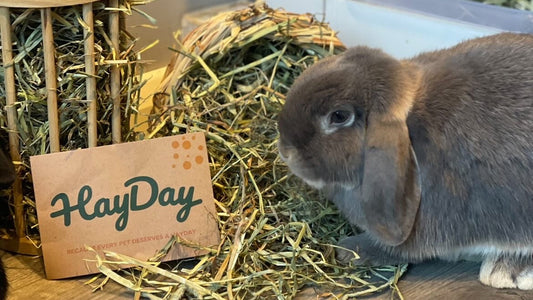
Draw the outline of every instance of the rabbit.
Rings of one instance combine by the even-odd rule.
[[[465,41],[451,48],[421,54],[408,59],[398,60],[380,50],[362,46],[353,47],[338,55],[322,59],[302,73],[291,87],[278,119],[280,157],[294,174],[313,187],[322,190],[349,222],[364,232],[344,239],[338,243],[349,250],[337,250],[338,262],[371,265],[417,263],[431,259],[477,259],[481,261],[479,278],[482,283],[497,288],[533,289],[533,35],[503,33]],[[359,259],[354,259],[353,251],[359,255]]]

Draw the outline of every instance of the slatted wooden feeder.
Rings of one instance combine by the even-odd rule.
[[[5,73],[4,81],[6,96],[6,104],[5,108],[7,115],[10,154],[13,161],[21,161],[18,129],[16,123],[17,114],[15,104],[17,102],[12,35],[12,25],[10,21],[10,11],[15,8],[34,8],[40,10],[43,40],[42,44],[47,95],[47,105],[49,128],[50,152],[60,152],[60,139],[59,130],[57,81],[54,42],[54,33],[52,27],[52,9],[56,7],[82,5],[83,22],[88,26],[84,26],[84,47],[86,82],[86,94],[88,106],[87,118],[88,142],[89,147],[97,147],[97,106],[95,66],[95,44],[93,31],[94,27],[93,3],[98,0],[0,0],[0,30],[2,50],[3,66]],[[15,231],[11,236],[0,238],[0,248],[17,253],[34,255],[39,253],[39,249],[26,237],[22,187],[22,180],[18,177],[12,187],[13,192]],[[120,93],[121,83],[119,66],[113,65],[111,71],[110,94],[113,102],[112,133],[113,144],[121,142],[121,126]],[[119,50],[120,20],[120,10],[110,10],[109,17],[108,32],[114,51]],[[108,0],[107,7],[118,8],[120,0]],[[19,174],[19,166],[14,166]]]

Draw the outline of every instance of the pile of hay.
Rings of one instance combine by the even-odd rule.
[[[29,156],[50,153],[49,133],[43,50],[43,38],[40,9],[10,9],[11,16],[15,78],[17,99],[16,105],[21,161],[14,163],[22,166],[19,173],[23,183],[24,208],[27,226],[26,234],[39,245],[39,239]],[[82,16],[82,6],[53,7],[52,12],[57,79],[58,107],[61,151],[87,147],[87,124],[86,79],[84,60],[84,24]],[[122,125],[124,134],[129,132],[129,117],[135,108],[135,102],[141,85],[135,76],[139,74],[138,52],[133,51],[136,39],[121,26],[119,52],[114,53],[107,29],[110,9],[102,2],[94,2],[94,20],[95,52],[97,82],[98,144],[103,146],[112,142],[111,124],[112,100],[110,96],[110,70],[113,65],[119,65],[121,73]],[[7,131],[6,102],[6,94],[4,84],[4,68],[0,68],[0,127]],[[120,0],[119,11],[131,15],[132,4],[143,4],[139,0]],[[5,132],[0,138],[0,144],[7,147],[8,142]],[[2,219],[2,225],[13,223]],[[10,219],[12,215],[1,217]]]
[[[260,3],[246,9],[218,15],[189,34],[175,51],[177,52],[168,68],[159,93],[155,98],[150,132],[137,138],[151,138],[190,132],[202,132],[206,134],[221,237],[221,244],[187,268],[178,265],[171,271],[158,266],[157,259],[145,263],[113,252],[107,252],[106,257],[97,257],[97,265],[104,274],[136,292],[154,299],[180,299],[184,297],[214,299],[289,299],[296,296],[305,286],[316,285],[328,296],[347,297],[369,294],[395,285],[405,268],[387,267],[376,269],[337,266],[334,255],[334,244],[343,236],[352,234],[352,229],[331,204],[290,174],[286,166],[278,157],[276,119],[285,99],[285,95],[296,77],[305,69],[321,58],[341,52],[345,48],[330,28],[309,15],[299,15],[280,10],[273,10]],[[112,271],[110,266],[131,264],[137,267],[123,271]],[[165,249],[172,247],[173,243],[188,243],[178,240],[171,240]]]

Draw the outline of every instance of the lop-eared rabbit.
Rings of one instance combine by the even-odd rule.
[[[482,260],[479,278],[482,283],[499,288],[533,289],[533,35],[504,33],[465,41],[449,49],[421,54],[411,59],[398,60],[377,49],[362,47],[352,48],[339,55],[321,60],[303,73],[292,86],[279,117],[280,155],[292,171],[310,185],[323,190],[350,222],[362,229],[364,233],[341,240],[340,245],[358,253],[360,257],[356,264],[380,264],[415,263],[434,258],[453,260],[469,257]],[[337,253],[338,260],[345,262],[354,258],[351,251],[342,250]]]

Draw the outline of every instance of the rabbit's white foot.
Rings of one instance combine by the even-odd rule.
[[[503,254],[501,255],[492,255],[487,257],[483,262],[480,269],[479,279],[483,284],[498,288],[516,288],[524,290],[533,290],[533,258],[531,257],[511,256]]]
[[[533,266],[530,266],[526,268],[517,276],[516,282],[517,280],[517,286],[519,289],[526,290],[533,290]]]

